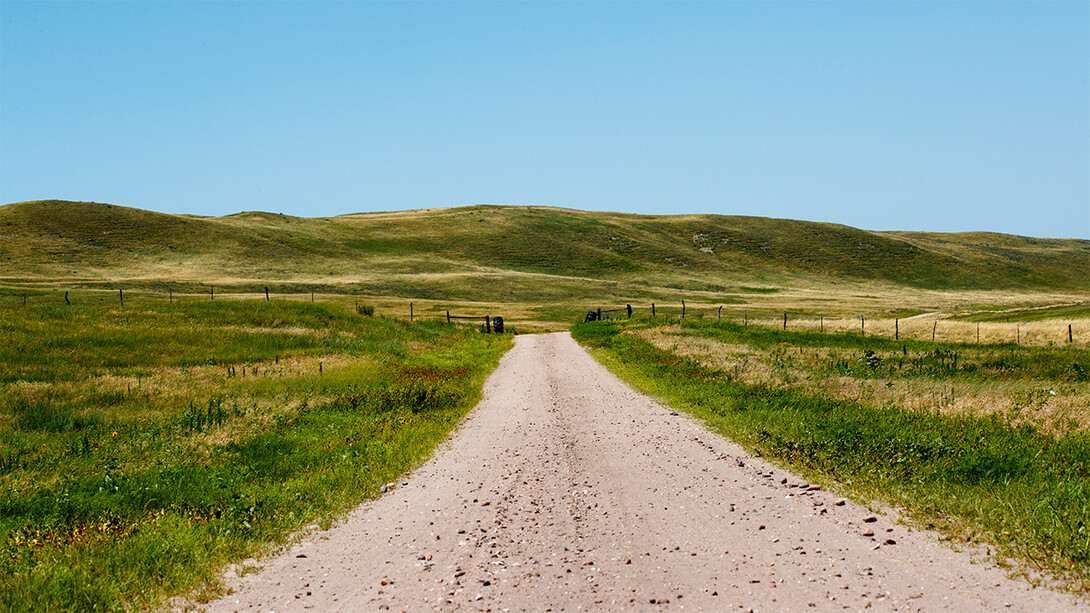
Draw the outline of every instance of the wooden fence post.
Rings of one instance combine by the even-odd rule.
[[[899,319],[895,318],[895,340],[899,340]]]
[[[819,321],[820,331],[822,334],[824,330],[823,319],[823,315],[819,315]]]
[[[683,318],[685,317],[686,307],[685,302],[686,301],[682,300],[682,311],[681,318]]]
[[[787,323],[788,315],[785,311],[784,313],[783,320],[783,330],[787,330]]]
[[[123,288],[119,288],[119,300],[120,306],[124,306],[123,292]]]
[[[447,323],[449,324],[451,321],[450,313],[448,309],[446,312]]]
[[[214,286],[210,286],[210,300],[214,301]]]
[[[1016,344],[1020,345],[1020,322],[1016,324]]]
[[[173,298],[172,289],[169,289],[168,292],[169,300],[170,304],[173,304]]]
[[[720,320],[721,320],[721,314],[722,306],[719,306],[717,310],[717,319]]]
[[[270,301],[269,292],[268,286],[265,286],[265,293],[266,301]],[[358,305],[358,300],[357,302],[357,307]]]
[[[25,292],[23,295],[23,305],[25,306],[27,303],[27,296]]]
[[[980,342],[980,324],[981,323],[977,322],[976,329],[976,341],[978,345]]]
[[[1070,343],[1074,342],[1073,341],[1072,325],[1070,324],[1069,323],[1068,329],[1068,342]]]
[[[860,316],[861,322],[861,335],[865,337],[865,316]]]
[[[651,303],[652,318],[653,317],[654,317],[656,313],[655,303]]]
[[[410,302],[410,322],[414,321],[413,320],[414,315],[413,312],[413,304],[414,303]]]
[[[315,299],[314,298],[314,293],[312,290],[311,295],[311,302],[313,303]]]
[[[71,303],[69,300],[69,293],[70,292],[66,291],[65,292],[64,298],[67,305],[71,305]]]
[[[935,342],[936,333],[937,329],[937,322],[936,320],[933,324],[932,342]]]

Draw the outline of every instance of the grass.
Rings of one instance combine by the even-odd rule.
[[[1090,241],[990,235],[871,232],[830,224],[709,215],[645,216],[534,207],[480,206],[306,219],[256,212],[213,218],[167,215],[112,205],[48,201],[0,205],[0,488],[0,609],[111,609],[152,607],[173,593],[216,588],[217,568],[261,551],[314,521],[326,523],[423,457],[468,408],[508,341],[446,326],[445,314],[501,317],[520,332],[565,329],[593,310],[633,306],[638,321],[655,307],[658,318],[687,318],[677,329],[629,327],[626,335],[611,323],[575,330],[639,384],[698,410],[716,428],[831,479],[842,475],[857,492],[903,502],[923,518],[941,518],[958,535],[986,531],[1009,551],[1050,568],[1069,563],[1076,577],[1086,576],[1078,535],[1064,533],[1082,519],[1081,438],[1088,424],[1086,386]],[[997,438],[983,446],[994,456],[974,456],[965,433],[978,431]],[[837,424],[874,430],[856,444]],[[774,332],[786,311],[790,330]]]
[[[843,400],[861,400],[873,406],[895,405],[906,409],[972,416],[996,416],[1012,424],[1030,423],[1041,432],[1065,432],[1073,428],[1090,430],[1090,379],[1087,374],[1090,352],[1085,345],[1030,347],[1011,344],[939,343],[861,335],[857,333],[820,333],[808,329],[784,331],[777,328],[688,319],[676,325],[648,327],[635,333],[658,347],[695,360],[751,384],[790,385],[819,390]]]
[[[980,235],[914,234],[870,232],[829,224],[711,215],[647,216],[522,206],[482,206],[352,215],[314,219],[253,212],[214,218],[162,214],[114,205],[57,201],[0,205],[0,230],[6,238],[0,252],[0,304],[62,304],[66,293],[75,305],[116,303],[118,289],[124,289],[127,306],[176,298],[202,300],[209,297],[263,300],[266,287],[274,298],[298,300],[316,294],[318,301],[373,305],[378,313],[405,317],[411,301],[427,316],[434,312],[489,309],[524,331],[560,329],[581,320],[588,310],[632,305],[640,316],[654,303],[661,314],[680,314],[681,300],[687,301],[687,316],[713,316],[720,305],[725,318],[775,319],[787,311],[801,322],[840,319],[848,326],[861,315],[875,321],[940,312],[939,340],[960,340],[976,324],[949,318],[985,310],[1077,303],[1090,292],[1090,241]],[[1029,343],[1054,342],[1064,331],[1022,332],[1012,320],[1010,330],[995,322],[994,331]],[[930,337],[929,320],[902,322],[916,338]],[[1057,325],[1059,311],[1041,324]]]
[[[1090,305],[1084,304],[1075,304],[1071,305],[1050,305],[1009,309],[996,312],[981,312],[958,316],[956,319],[969,322],[1033,322],[1063,320],[1077,320],[1090,318]]]
[[[824,335],[706,322],[688,322],[662,335],[661,324],[608,322],[575,326],[572,333],[614,371],[640,389],[701,418],[712,428],[758,453],[793,466],[811,478],[832,485],[863,500],[879,499],[901,507],[922,526],[944,530],[955,538],[993,543],[1001,561],[1011,557],[1085,592],[1090,584],[1090,433],[1084,428],[1070,426],[1045,432],[1029,420],[1012,420],[1002,414],[971,414],[902,406],[896,401],[877,401],[867,396],[848,397],[829,390],[822,377],[845,377],[858,383],[933,380],[949,385],[970,380],[981,384],[1014,382],[1029,392],[1044,386],[1059,389],[1074,385],[1086,397],[1085,374],[1062,368],[1070,360],[1086,362],[1087,350],[1078,348],[971,347],[913,342],[896,344],[888,340],[846,335]],[[734,350],[734,364],[748,359],[749,369],[764,371],[758,376],[647,339],[669,340],[669,336],[721,344]],[[891,362],[893,353],[899,353],[901,362]]]
[[[510,343],[510,335],[488,335],[436,321],[410,323],[358,314],[339,305],[283,301],[220,301],[146,305],[137,310],[102,305],[0,307],[0,332],[8,341],[0,351],[0,566],[0,610],[114,610],[155,607],[177,593],[215,595],[222,566],[263,552],[314,522],[326,525],[347,509],[378,493],[380,486],[420,462],[476,402],[484,378]]]
[[[705,215],[647,216],[522,206],[478,206],[307,219],[264,213],[247,213],[215,218],[160,214],[127,207],[78,202],[42,201],[0,206],[2,283],[30,287],[43,283],[68,289],[118,287],[150,289],[168,282],[187,292],[212,284],[240,292],[259,292],[265,285],[280,293],[303,292],[386,295],[410,299],[497,301],[544,304],[574,298],[645,303],[685,298],[719,303],[756,298],[781,301],[798,287],[843,294],[843,284],[948,291],[1002,290],[1006,292],[1085,295],[1090,286],[1085,272],[1090,265],[1090,241],[992,236],[869,232],[839,225],[748,217]]]

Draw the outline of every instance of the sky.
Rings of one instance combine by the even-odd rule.
[[[527,204],[649,214],[715,213],[834,222],[871,230],[972,231],[1090,239],[1090,2],[393,2],[1,2],[0,7],[0,203],[45,199],[96,201],[166,212],[215,216],[257,210],[304,216],[485,204]]]

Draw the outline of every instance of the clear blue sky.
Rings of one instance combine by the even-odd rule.
[[[253,209],[305,216],[474,204],[533,204],[642,213],[719,213],[830,221],[873,230],[994,231],[1044,237],[1090,237],[1090,2],[798,2],[602,3],[26,2],[1,1],[0,12],[0,203],[51,198],[105,202],[167,212],[219,215]]]

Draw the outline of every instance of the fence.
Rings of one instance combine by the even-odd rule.
[[[854,333],[863,336],[878,336],[901,340],[915,340],[942,342],[1000,344],[1005,343],[1042,345],[1055,344],[1074,344],[1077,336],[1081,339],[1090,338],[1090,320],[1081,320],[1078,327],[1070,322],[1042,321],[972,322],[931,318],[869,318],[865,316],[828,318],[823,315],[793,314],[789,311],[783,311],[771,319],[766,308],[762,317],[751,317],[748,307],[734,311],[733,316],[744,326],[751,325],[789,330],[811,331],[834,334]],[[650,312],[649,318],[700,319],[713,315],[718,320],[723,320],[723,305],[698,309],[682,300],[680,306],[651,303],[642,309]],[[600,308],[595,311],[601,320],[604,313],[627,312],[629,319],[641,308],[627,305],[623,308]],[[728,311],[727,318],[731,319],[732,313]]]
[[[854,333],[892,338],[944,342],[999,344],[1004,343],[1039,345],[1085,343],[1090,336],[1090,319],[1080,319],[1077,324],[1055,320],[1037,321],[971,322],[921,317],[904,318],[828,317],[783,311],[771,318],[768,309],[761,309],[754,318],[748,308],[733,307],[725,316],[746,326],[753,325],[825,333]],[[134,301],[163,302],[228,299],[284,299],[317,301],[314,290],[304,292],[274,293],[269,286],[261,286],[255,290],[227,292],[208,284],[205,289],[191,285],[178,292],[171,287],[159,292],[121,287],[114,289],[54,290],[6,290],[0,297],[24,304],[63,304],[67,305],[112,303],[121,308],[133,305]],[[681,299],[679,304],[666,305],[652,302],[646,306],[598,307],[592,311],[598,320],[623,311],[628,319],[640,312],[649,312],[651,318],[702,318],[713,316],[718,320],[724,319],[724,306],[695,306]],[[485,332],[493,332],[497,318],[490,315],[455,314],[447,310],[436,313],[448,322],[483,320]],[[418,318],[413,301],[408,302],[408,315],[410,322]],[[338,294],[348,299],[352,294]],[[355,305],[359,313],[359,297]]]

